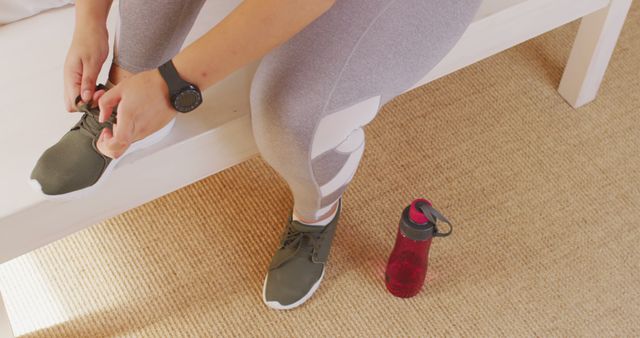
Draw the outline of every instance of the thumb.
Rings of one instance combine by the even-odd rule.
[[[99,122],[103,122],[107,120],[112,115],[113,109],[117,106],[121,99],[121,93],[117,85],[109,90],[100,97],[98,102],[100,113],[99,118]]]
[[[88,60],[82,60],[82,68],[81,95],[82,99],[85,103],[90,101],[92,98],[95,90],[96,84],[99,68],[92,62]]]

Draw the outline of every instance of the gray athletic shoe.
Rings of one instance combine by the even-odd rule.
[[[55,144],[49,148],[41,155],[32,171],[29,182],[31,186],[48,199],[60,199],[67,200],[85,196],[105,180],[120,159],[133,152],[156,143],[166,136],[170,131],[174,123],[175,118],[162,129],[143,139],[132,143],[123,155],[116,160],[100,153],[97,148],[96,143],[103,128],[112,128],[117,119],[117,111],[113,113],[108,120],[103,123],[98,122],[99,108],[91,107],[91,103],[87,103],[78,107],[79,111],[84,113],[78,122]],[[95,90],[104,89],[102,85]]]
[[[281,239],[279,247],[272,259],[263,286],[263,299],[266,305],[274,309],[285,310],[294,308],[302,304],[312,296],[319,286],[324,274],[326,264],[340,214],[341,204],[340,198],[334,219],[325,226],[311,226],[289,219],[289,223]]]

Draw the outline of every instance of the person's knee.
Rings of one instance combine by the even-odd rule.
[[[313,140],[311,152],[311,157],[315,158],[325,152],[338,147],[347,148],[351,147],[356,148],[364,141],[364,133],[361,128],[371,122],[377,114],[380,104],[380,95],[374,95],[369,98],[348,106],[326,115],[319,121],[318,125],[313,134]]]
[[[253,131],[256,143],[261,151],[271,148],[279,148],[283,150],[285,146],[290,151],[307,152],[310,146],[311,138],[317,122],[321,108],[308,103],[309,97],[313,95],[303,90],[291,90],[291,83],[286,84],[286,74],[280,74],[277,78],[263,74],[257,73],[251,85],[250,100]]]

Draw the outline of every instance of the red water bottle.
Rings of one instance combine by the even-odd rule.
[[[403,211],[398,230],[395,244],[388,261],[385,273],[385,281],[387,289],[395,296],[406,298],[414,296],[419,293],[424,283],[428,266],[429,251],[433,237],[444,237],[449,235],[452,230],[450,222],[439,212],[431,206],[431,202],[425,199],[416,199]],[[439,220],[449,225],[449,231],[445,233],[439,232],[436,224]]]

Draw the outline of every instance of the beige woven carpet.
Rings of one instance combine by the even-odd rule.
[[[577,27],[573,23],[389,102],[367,130],[368,144],[363,163],[345,197],[345,207],[322,286],[310,301],[297,310],[282,312],[269,310],[260,300],[265,269],[277,244],[292,202],[287,186],[259,157],[22,257],[3,268],[0,282],[12,308],[12,319],[29,337],[170,336],[441,336],[640,336],[640,104],[640,4],[636,1],[598,99],[580,110],[571,109],[555,91]],[[427,196],[456,223],[453,236],[433,242],[429,282],[420,295],[408,300],[392,297],[384,288],[383,273],[402,208],[417,196]]]

